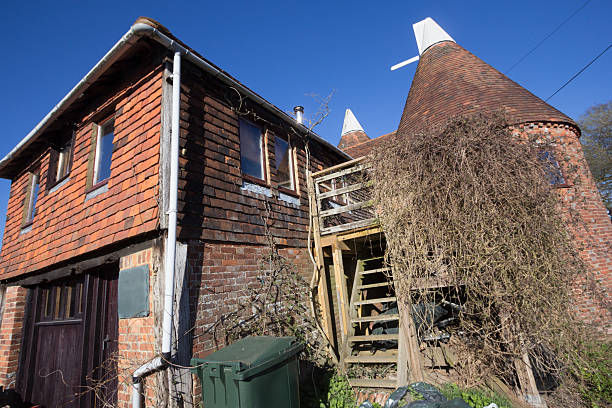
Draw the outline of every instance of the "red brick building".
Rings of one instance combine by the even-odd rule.
[[[27,400],[51,406],[94,406],[94,398],[127,407],[132,399],[134,381],[148,405],[173,405],[173,401],[192,399],[192,377],[188,370],[164,370],[166,358],[187,366],[191,356],[203,356],[215,349],[211,336],[203,332],[208,324],[243,297],[260,274],[259,262],[266,246],[262,214],[268,206],[270,228],[282,253],[290,256],[308,277],[313,269],[305,251],[309,215],[306,174],[350,158],[179,41],[170,32],[152,20],[141,18],[78,84],[0,163],[0,177],[12,180],[0,265],[2,312],[0,338],[0,386],[15,387]],[[170,251],[173,206],[173,150],[176,154],[176,250]],[[175,318],[165,327],[169,295]],[[173,269],[174,297],[166,284]],[[164,334],[169,331],[174,332],[166,347]],[[174,269],[166,257],[175,252]],[[167,375],[174,376],[169,394]]]

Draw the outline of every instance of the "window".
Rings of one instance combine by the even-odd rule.
[[[60,148],[56,150],[55,154],[52,156],[52,160],[54,160],[55,164],[54,170],[55,174],[49,177],[55,183],[56,183],[67,177],[70,172],[72,161],[73,148],[72,137],[70,139],[64,142]]]
[[[44,287],[40,289],[42,310],[38,318],[42,321],[56,321],[78,319],[82,317],[83,311],[83,281],[81,277],[80,279]]]
[[[264,180],[263,139],[261,129],[255,125],[245,120],[240,120],[240,144],[241,170],[244,175],[250,176],[260,180]]]
[[[560,167],[552,152],[548,151],[541,151],[537,153],[538,159],[543,163],[544,169],[545,174],[551,185],[565,185],[566,183],[564,178]]]
[[[71,155],[72,157],[71,145],[62,148],[59,152],[58,157],[56,177],[55,176],[56,181],[59,181],[67,176],[70,171]]]
[[[295,190],[295,186],[293,174],[293,157],[291,146],[288,140],[285,140],[275,135],[275,166],[278,182],[278,186],[290,190]]]
[[[113,148],[114,130],[114,118],[109,120],[98,126],[94,167],[93,181],[93,185],[102,182],[110,177]]]
[[[37,172],[31,175],[29,187],[26,196],[24,218],[24,223],[27,224],[32,222],[35,216],[36,212],[36,206],[39,189],[40,176]]]

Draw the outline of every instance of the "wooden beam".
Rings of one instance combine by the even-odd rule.
[[[378,223],[378,219],[373,217],[368,219],[357,221],[335,226],[329,227],[325,227],[321,229],[321,234],[323,235],[342,232],[343,231],[351,230],[357,228],[365,227],[373,225]]]
[[[408,384],[408,356],[406,344],[406,339],[404,335],[400,335],[398,339],[398,347],[397,370],[397,380],[396,387],[400,387]],[[401,327],[403,323],[402,323],[401,319],[399,323],[400,327],[400,333],[402,333]]]
[[[327,287],[328,277],[324,262],[323,250],[320,242],[321,238],[319,226],[319,219],[316,201],[313,196],[314,186],[312,176],[308,173],[307,180],[309,194],[310,214],[312,218],[313,234],[315,250],[314,256],[315,260],[314,272],[318,274],[317,290],[322,317],[322,323],[323,329],[329,340],[333,342],[333,324],[331,316],[331,312],[328,289]]]
[[[359,164],[352,167],[329,174],[321,176],[319,176],[313,181],[317,184],[321,183],[325,181],[340,177],[362,171],[370,167],[364,164]]]
[[[412,306],[402,301],[401,295],[396,285],[395,289],[398,300],[397,304],[400,318],[399,326],[401,336],[398,345],[405,349],[398,353],[405,353],[405,356],[399,356],[406,359],[408,369],[408,378],[410,383],[424,381],[423,365],[421,357],[417,333],[412,314]],[[402,281],[397,278],[395,269],[392,267],[393,283]],[[400,359],[398,359],[398,381],[399,379],[399,367]]]
[[[547,406],[545,402],[541,397],[539,393],[528,355],[526,352],[522,354],[522,358],[515,359],[514,364],[516,372],[520,385],[520,396],[531,406],[539,408],[546,408]]]
[[[348,302],[346,278],[344,268],[342,256],[342,249],[337,245],[333,245],[333,256],[334,272],[339,313],[341,330],[341,342],[338,344],[344,344],[347,338],[349,332],[350,318],[348,312],[349,302]]]
[[[366,159],[365,155],[364,157],[359,158],[348,161],[334,166],[329,167],[325,169],[312,173],[312,178],[316,178],[325,174],[336,171],[336,170],[352,166],[365,160]]]
[[[514,368],[518,379],[519,387],[515,387],[517,395],[531,406],[539,408],[546,408],[547,406],[545,402],[540,396],[528,355],[521,344],[509,344],[516,350],[522,350],[521,357],[514,359]],[[512,332],[514,323],[512,318],[512,314],[509,311],[505,310],[500,312],[502,333],[506,339],[513,339]]]
[[[333,235],[326,235],[321,238],[321,243],[323,247],[330,246],[337,242],[343,243],[349,240],[361,238],[366,236],[378,234],[382,234],[383,230],[380,226],[375,226],[370,228],[364,227],[358,231],[345,233],[340,233]]]
[[[318,198],[319,200],[344,194],[363,189],[371,186],[374,183],[371,181],[366,181],[368,182],[363,182],[336,189],[330,189],[330,191],[324,192],[319,194]]]
[[[381,234],[383,231],[381,227],[379,226],[375,226],[375,227],[364,229],[363,230],[345,234],[338,236],[338,240],[343,241],[359,238],[370,235],[377,234]]]
[[[321,211],[319,215],[321,217],[326,217],[343,213],[351,211],[358,210],[363,208],[370,207],[374,204],[372,200],[368,200],[352,204],[346,205],[339,207]]]

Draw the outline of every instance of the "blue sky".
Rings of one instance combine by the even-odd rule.
[[[283,110],[289,111],[297,104],[305,105],[307,116],[319,106],[308,94],[328,95],[334,89],[329,116],[316,132],[334,144],[338,143],[345,108],[350,107],[369,135],[373,137],[396,130],[415,69],[416,63],[391,73],[388,67],[418,54],[411,24],[431,16],[461,45],[499,70],[505,71],[579,7],[585,1],[404,1],[241,1],[224,2],[213,1],[130,1],[118,2],[58,1],[31,1],[7,2],[3,7],[0,29],[5,46],[0,72],[4,80],[0,108],[4,130],[0,139],[0,156],[4,157],[87,72],[126,31],[138,16],[149,16],[161,22],[179,38]],[[545,100],[612,41],[612,1],[592,0],[541,46],[509,73],[509,77]],[[576,120],[590,105],[612,100],[612,50],[548,102]],[[4,220],[11,181],[0,180],[0,219]]]

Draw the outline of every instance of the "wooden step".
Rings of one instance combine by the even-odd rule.
[[[399,320],[399,314],[392,314],[382,315],[381,313],[381,315],[362,317],[355,318],[351,319],[351,323],[369,322],[388,321]]]
[[[375,256],[375,257],[360,259],[360,261],[364,262],[368,262],[376,260],[384,260],[384,256]]]
[[[349,378],[349,382],[352,387],[375,388],[391,388],[393,389],[397,387],[397,380],[391,379],[365,379]]]
[[[383,303],[396,302],[398,298],[394,297],[386,297],[382,298],[368,299],[354,302],[354,305],[372,304]]]
[[[364,363],[368,364],[373,363],[397,363],[397,356],[393,355],[363,355],[359,356],[349,356],[344,359],[344,363]]]
[[[364,270],[359,272],[359,274],[363,275],[370,274],[378,273],[389,272],[391,271],[391,268],[377,268],[379,269]]]
[[[388,341],[399,340],[399,334],[384,334],[382,335],[361,335],[349,336],[348,339],[349,342],[376,341]]]
[[[365,289],[379,287],[392,286],[392,282],[381,282],[383,283],[367,284],[363,285],[359,285],[358,284],[357,289]]]

